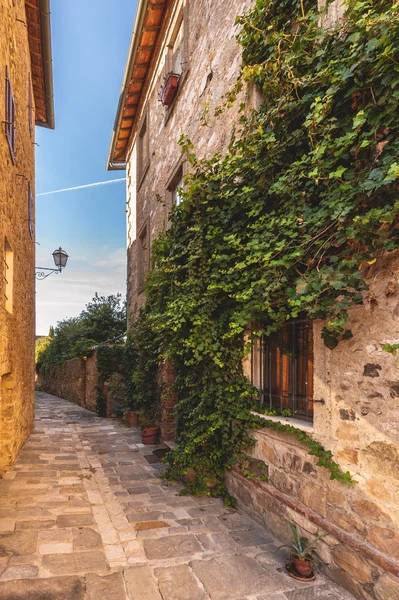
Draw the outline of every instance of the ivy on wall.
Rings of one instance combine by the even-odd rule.
[[[196,475],[189,488],[207,492],[210,474],[216,474],[218,484],[211,493],[223,493],[223,475],[243,448],[253,443],[248,434],[255,421],[250,412],[255,392],[242,373],[242,360],[247,350],[243,335],[249,323],[262,323],[252,335],[274,332],[285,322],[305,312],[311,319],[327,319],[322,338],[330,349],[351,336],[345,325],[350,306],[361,303],[367,289],[364,276],[379,253],[398,248],[399,178],[399,6],[387,0],[351,1],[343,23],[324,30],[314,0],[257,0],[252,11],[237,19],[242,27],[239,37],[243,55],[242,75],[219,111],[227,110],[245,84],[258,85],[265,99],[259,110],[242,115],[226,154],[213,156],[210,160],[198,160],[190,141],[182,137],[181,146],[192,168],[185,182],[184,202],[172,212],[170,229],[158,237],[152,250],[153,266],[147,281],[147,302],[140,319],[142,331],[151,331],[151,345],[141,336],[140,364],[132,379],[145,381],[160,360],[171,359],[176,372],[177,408],[179,447],[171,456],[169,476],[176,477],[193,468]],[[311,449],[334,478],[350,484],[349,479],[320,447]],[[143,388],[135,387],[135,402],[143,402]]]

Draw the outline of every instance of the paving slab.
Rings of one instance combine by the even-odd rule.
[[[126,600],[126,592],[122,574],[120,573],[116,573],[106,576],[100,576],[93,574],[86,575],[86,589],[87,595],[85,600]]]
[[[179,565],[181,566],[155,569],[155,577],[157,578],[159,587],[163,600],[207,600],[209,597],[201,583],[194,574],[191,568],[187,565]]]
[[[191,564],[193,571],[197,577],[203,584],[209,595],[212,600],[239,600],[246,595],[253,595],[270,591],[279,591],[279,583],[275,580],[271,571],[269,572],[265,569],[254,559],[243,555],[234,555],[230,556],[223,556],[208,560],[194,561]]]
[[[9,582],[0,582],[0,600],[85,600],[85,590],[84,581],[76,577],[66,577],[62,578],[20,580]]]
[[[319,573],[316,581],[306,585],[289,578],[283,569],[285,557],[274,552],[280,541],[240,510],[224,507],[221,498],[180,496],[182,483],[162,481],[159,476],[163,467],[159,462],[166,449],[162,446],[149,447],[141,444],[139,428],[129,428],[117,420],[104,419],[80,407],[45,393],[37,393],[36,426],[12,469],[0,482],[0,600],[353,600],[353,598]]]

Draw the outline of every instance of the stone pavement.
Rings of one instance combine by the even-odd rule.
[[[129,428],[117,421],[103,419],[75,405],[44,393],[38,393],[36,427],[13,468],[0,483],[0,600],[351,600],[352,596],[320,575],[314,584],[299,583],[284,573],[284,554],[274,552],[279,542],[255,521],[239,511],[224,508],[219,499],[178,496],[182,485],[168,483],[159,478],[164,466],[159,460],[160,453],[155,446],[143,446],[138,428]]]

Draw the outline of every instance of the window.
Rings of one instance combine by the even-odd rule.
[[[10,150],[12,161],[15,162],[15,146],[16,148],[15,140],[16,118],[16,114],[15,103],[12,91],[8,68],[6,68],[6,100],[5,123],[5,131],[8,143]]]
[[[33,216],[33,196],[30,184],[28,184],[28,222],[30,237],[33,238],[33,227],[34,223]]]
[[[30,135],[32,136],[33,130],[33,103],[32,88],[31,77],[29,73],[28,80],[28,118]]]
[[[183,175],[183,166],[180,166],[169,184],[168,188],[171,194],[171,200],[172,206],[178,206],[183,201],[183,197],[181,195],[181,190],[184,186]]]
[[[171,45],[170,51],[171,57],[171,72],[176,74],[181,75],[184,69],[185,58],[184,37],[184,18],[179,27],[174,41]]]
[[[13,253],[9,244],[7,238],[5,238],[4,245],[3,268],[3,288],[4,306],[7,311],[12,313],[13,299]]]
[[[145,281],[149,268],[150,253],[149,234],[149,227],[147,222],[142,229],[138,238],[138,251],[137,255],[138,261],[137,269],[138,277],[138,291],[139,293],[143,291],[145,285]]]
[[[140,185],[146,173],[149,166],[150,159],[149,158],[149,144],[148,121],[148,112],[144,117],[140,128],[138,138],[137,161],[137,179],[138,185]]]
[[[288,409],[294,417],[311,421],[313,417],[313,328],[310,320],[299,320],[287,323],[282,329],[268,337],[263,336],[255,341],[251,351],[251,382],[259,391],[260,405],[266,408],[276,409],[278,414]]]

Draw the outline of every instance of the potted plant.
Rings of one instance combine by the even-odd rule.
[[[125,421],[128,426],[137,426],[139,423],[139,417],[137,413],[138,412],[136,412],[130,408],[128,408],[125,413]]]
[[[307,537],[301,536],[297,526],[290,525],[293,539],[290,545],[283,545],[277,548],[276,552],[284,548],[289,548],[291,551],[291,557],[294,569],[294,575],[296,573],[305,579],[309,579],[313,578],[313,564],[314,560],[313,555],[315,551],[317,543],[324,535],[318,537],[311,541],[309,541]]]
[[[160,416],[157,407],[153,407],[148,410],[143,410],[145,409],[139,411],[139,419],[141,426],[141,430],[142,442],[145,444],[157,444],[160,429],[157,424],[159,421]]]
[[[160,95],[160,99],[163,105],[168,107],[172,104],[179,85],[180,75],[171,72],[166,75],[162,86]]]

